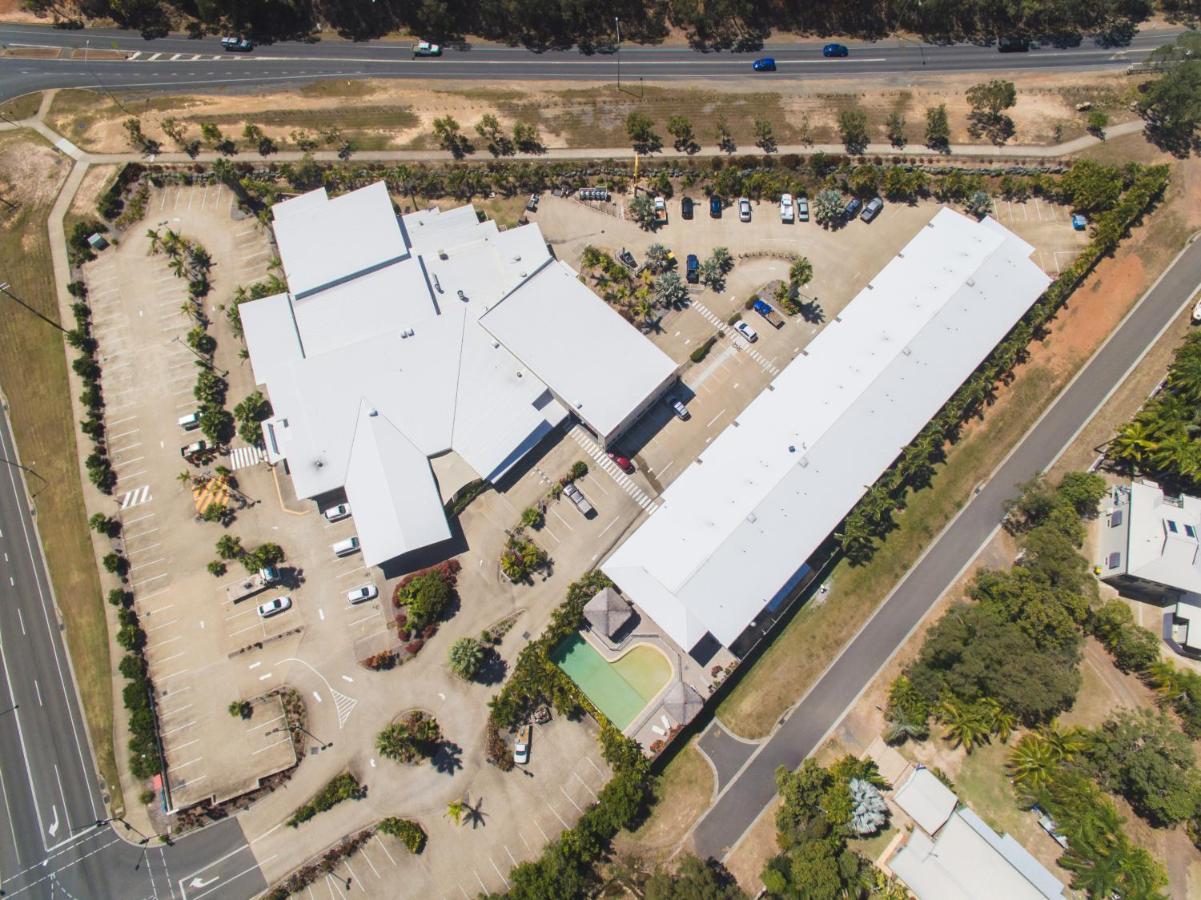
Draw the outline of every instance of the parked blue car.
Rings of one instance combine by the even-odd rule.
[[[847,204],[844,209],[844,218],[849,221],[855,218],[859,213],[863,206],[862,201],[858,198],[852,198]]]
[[[757,72],[772,71],[776,71],[776,64],[774,58],[766,57],[755,60],[752,65],[753,70]]]
[[[833,57],[845,57],[849,56],[849,49],[844,45],[837,43],[829,43],[823,47],[822,52],[823,56],[828,58]]]

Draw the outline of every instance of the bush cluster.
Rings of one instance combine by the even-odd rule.
[[[147,779],[163,771],[158,740],[158,724],[152,698],[153,686],[149,678],[147,661],[144,656],[146,636],[132,607],[133,597],[127,592],[115,589],[109,594],[109,601],[118,607],[120,627],[117,638],[119,644],[127,651],[118,665],[118,671],[127,680],[122,691],[123,704],[129,715],[130,734],[127,748],[129,753],[131,774],[140,779]]]
[[[455,594],[457,575],[461,567],[457,560],[450,560],[404,577],[394,590],[393,601],[396,608],[405,610],[407,630],[415,633],[435,624],[450,606]]]
[[[85,418],[79,423],[82,433],[94,442],[92,450],[84,460],[89,479],[102,493],[111,494],[117,480],[109,457],[105,440],[104,403],[101,381],[101,369],[96,357],[97,343],[92,335],[91,310],[87,300],[87,287],[82,281],[75,281],[68,285],[68,291],[75,299],[72,308],[75,324],[66,334],[66,341],[78,354],[72,362],[72,368],[84,385],[79,398],[85,410]]]
[[[410,820],[390,817],[381,821],[378,826],[378,830],[383,833],[400,839],[409,851],[414,854],[420,854],[426,845],[427,835],[419,824]]]
[[[365,790],[354,775],[350,773],[342,773],[329,781],[314,797],[293,812],[286,822],[288,826],[295,828],[319,814],[346,800],[358,800],[365,796]]]

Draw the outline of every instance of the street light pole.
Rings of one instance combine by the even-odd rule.
[[[321,751],[333,746],[332,742],[325,743],[315,735],[299,724],[293,725],[290,724],[272,729],[266,732],[264,736],[267,736],[286,731],[288,732],[299,731],[308,736],[318,744]]]
[[[193,353],[201,363],[211,371],[217,372],[217,370],[213,363],[189,344],[181,340],[178,335],[172,338],[172,342],[179,343]],[[225,378],[228,374],[228,370],[220,372],[220,377]]]

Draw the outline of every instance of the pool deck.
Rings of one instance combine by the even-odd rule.
[[[607,662],[614,662],[639,644],[648,644],[663,652],[671,663],[672,675],[662,689],[630,723],[623,733],[639,742],[647,756],[658,755],[650,749],[657,740],[668,745],[674,734],[688,724],[669,713],[664,702],[665,694],[676,684],[681,682],[694,690],[701,700],[707,702],[712,692],[720,682],[720,677],[714,678],[673,642],[648,618],[642,617],[635,628],[618,643],[614,643],[599,633],[587,628],[581,631],[582,636]],[[736,659],[723,649],[710,665],[724,668]]]

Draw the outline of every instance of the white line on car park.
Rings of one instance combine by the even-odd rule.
[[[262,681],[268,679],[273,675],[269,672],[264,675],[260,676],[259,680]]]

